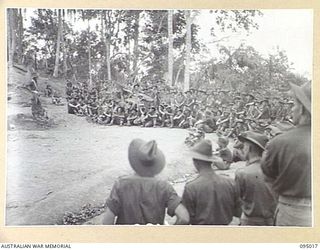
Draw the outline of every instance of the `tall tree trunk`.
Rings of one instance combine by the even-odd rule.
[[[67,47],[65,41],[63,37],[63,34],[62,37],[62,41],[61,39],[63,51],[63,73],[66,78],[67,76],[68,69],[67,62]]]
[[[7,42],[7,51],[8,59],[7,57],[9,67],[10,69],[13,65],[13,58],[12,45],[11,40],[12,42],[12,19],[11,15],[12,15],[11,9],[7,9]]]
[[[15,13],[16,9],[8,9],[8,21],[9,41],[8,46],[9,44],[9,63],[8,63],[10,68],[13,66],[14,62],[14,57],[16,49],[16,15]]]
[[[101,43],[104,44],[105,34],[105,26],[104,24],[105,20],[104,15],[104,11],[101,11],[100,15],[101,13],[100,20],[101,18],[100,22],[101,20],[100,26],[101,28],[100,33],[101,39]],[[104,61],[102,60],[104,60],[103,57],[103,52],[102,50],[101,63],[102,61],[102,65]]]
[[[20,8],[18,12],[18,18],[17,16],[18,22],[18,59],[19,63],[22,63],[23,59],[23,20],[22,9]]]
[[[112,77],[111,79],[111,69],[110,54],[110,41],[109,37],[106,37],[105,41],[106,51],[106,57],[107,73],[107,80],[111,81]],[[109,35],[110,34],[106,35],[109,36]]]
[[[185,91],[189,90],[190,82],[190,65],[191,47],[191,23],[190,10],[186,10],[185,12],[186,16],[186,28],[187,32],[186,37],[186,55],[185,66],[184,85],[184,91]]]
[[[133,54],[133,72],[135,72],[137,67],[138,60],[138,56],[139,50],[138,52],[139,31],[139,25],[140,15],[140,11],[135,11],[135,15],[134,32],[134,37]]]
[[[64,35],[65,13],[63,9],[62,29],[61,34],[61,41],[63,52],[63,71],[64,77],[67,77],[68,66],[67,65],[67,49],[66,42],[64,38]]]
[[[177,86],[180,75],[182,68],[183,67],[179,67],[175,80],[174,85]]]
[[[103,44],[104,34],[104,13],[103,15],[104,11],[101,11],[100,22],[101,22],[100,24],[101,29],[100,31],[101,41]]]
[[[48,67],[48,61],[46,56],[44,57],[45,63],[45,69],[47,73]]]
[[[58,26],[57,43],[55,59],[55,63],[53,77],[58,77],[59,73],[59,66],[60,48],[61,37],[62,29],[61,11],[59,8],[58,13]]]
[[[104,40],[106,51],[105,57],[107,69],[107,80],[110,81],[111,81],[112,77],[111,76],[111,69],[110,56],[111,58],[110,51],[111,53],[110,46],[110,35],[111,37],[110,25],[107,20],[106,13],[104,10],[103,15],[105,23],[106,33],[104,37]]]
[[[92,70],[91,55],[91,43],[90,28],[90,22],[88,18],[88,53],[89,69],[89,86],[92,87],[92,76],[91,72]]]
[[[133,75],[134,69],[133,65],[135,60],[134,53],[132,57],[131,52],[131,48],[130,39],[129,37],[125,38],[127,39],[127,49],[126,47],[128,56],[129,59],[127,63],[128,67],[128,68],[130,71],[130,76],[132,80],[134,77]]]
[[[269,82],[270,87],[271,86],[273,81],[272,80],[272,59],[270,54],[269,56],[269,63],[268,67],[269,65],[268,70],[269,72],[268,77],[269,79],[268,78]]]
[[[168,82],[169,86],[172,86],[173,84],[173,64],[174,60],[173,55],[173,18],[173,10],[168,10]]]
[[[35,50],[34,57],[34,69],[37,70],[38,68],[37,55],[36,51]]]
[[[105,45],[105,49],[106,51],[106,44],[105,39],[106,39],[105,34],[105,29],[106,15],[105,11],[101,11],[101,40],[102,44],[104,44]],[[104,65],[106,58],[106,52],[105,50],[103,53],[104,56],[101,56],[101,65]],[[104,82],[105,80],[105,74],[103,74]]]

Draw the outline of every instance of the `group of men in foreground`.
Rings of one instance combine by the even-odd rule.
[[[171,184],[156,177],[163,169],[165,165],[165,157],[155,141],[146,142],[140,139],[135,139],[130,143],[128,151],[129,162],[136,174],[119,178],[114,184],[111,192],[106,201],[106,208],[103,224],[164,224],[165,213],[167,210],[168,215],[177,217],[175,224],[210,225],[228,225],[235,216],[240,218],[240,225],[265,226],[312,226],[311,173],[311,85],[307,84],[300,87],[292,84],[291,88],[294,101],[292,109],[293,121],[296,126],[288,131],[275,137],[269,141],[267,136],[257,131],[247,131],[239,135],[238,139],[243,143],[243,149],[246,160],[246,167],[237,169],[235,179],[227,178],[216,174],[211,164],[217,159],[212,152],[211,142],[207,140],[202,140],[191,149],[190,155],[198,172],[198,176],[186,184],[182,197],[178,196]]]

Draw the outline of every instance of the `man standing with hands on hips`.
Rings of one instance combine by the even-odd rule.
[[[312,226],[311,171],[311,84],[307,83],[301,87],[290,83],[294,104],[292,108],[293,123],[297,126],[283,134],[279,135],[272,139],[266,148],[261,165],[262,169],[268,180],[272,181],[272,186],[274,190],[278,195],[278,204],[275,216],[275,226]]]

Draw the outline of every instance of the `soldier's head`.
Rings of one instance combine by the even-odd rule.
[[[201,169],[208,168],[206,169],[211,168],[211,165],[215,158],[214,157],[212,153],[212,144],[210,140],[201,140],[201,141],[191,148],[190,154],[192,158],[194,166],[200,173]]]
[[[155,112],[156,110],[157,109],[153,106],[151,106],[149,110],[152,112]]]
[[[218,139],[217,144],[218,144],[220,148],[226,148],[228,146],[229,142],[228,138],[224,136],[220,136]]]
[[[291,94],[294,98],[294,102],[292,108],[293,123],[297,125],[300,124],[311,124],[311,85],[312,84],[308,83],[300,87],[294,84],[290,84],[291,86]]]
[[[248,161],[251,157],[261,157],[266,145],[268,141],[268,137],[264,134],[252,131],[248,131],[241,133],[238,137],[238,138],[243,144],[243,149],[245,156],[245,157]]]
[[[186,97],[191,97],[191,91],[189,90],[185,92]]]

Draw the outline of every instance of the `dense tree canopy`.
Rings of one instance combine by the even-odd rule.
[[[17,63],[33,68],[41,73],[68,79],[74,78],[94,84],[99,80],[109,81],[119,81],[123,84],[134,83],[144,81],[150,84],[167,84],[182,88],[188,86],[182,84],[185,80],[190,81],[190,87],[201,88],[211,88],[215,86],[232,89],[265,88],[268,84],[280,89],[286,86],[288,81],[300,84],[308,80],[292,72],[290,63],[284,51],[279,50],[267,57],[262,56],[252,47],[243,44],[237,48],[226,47],[222,42],[216,42],[220,52],[210,60],[201,59],[206,57],[208,53],[208,47],[198,37],[199,26],[194,21],[201,12],[193,10],[189,11],[174,10],[169,20],[169,10],[77,10],[37,9],[27,15],[25,10],[19,9],[8,9],[8,59],[9,65]],[[232,32],[247,31],[259,28],[257,20],[263,13],[253,10],[211,10],[212,21],[211,36],[219,41],[218,30],[223,32],[228,30]],[[29,27],[24,24],[28,19],[30,23]],[[188,21],[191,25],[191,30],[187,29]],[[191,39],[188,42],[188,34]]]

